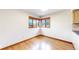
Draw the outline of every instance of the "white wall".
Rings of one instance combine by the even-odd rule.
[[[49,36],[57,38],[68,41],[72,42],[71,41],[71,37],[72,33],[71,35],[72,27],[72,15],[71,10],[65,10],[57,13],[55,13],[51,15],[50,16],[51,19],[49,20],[51,21],[50,24],[50,28],[48,29],[43,28],[42,31],[43,29],[43,34]]]
[[[0,48],[2,48],[10,45],[23,40],[26,39],[30,38],[37,35],[38,30],[36,29],[28,29],[28,18],[29,14],[24,12],[20,10],[0,10]]]

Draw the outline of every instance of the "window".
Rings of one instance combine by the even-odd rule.
[[[29,16],[29,28],[49,28],[50,26],[50,17],[44,18],[36,18]]]
[[[31,19],[29,19],[29,28],[33,28],[33,20]]]
[[[46,24],[46,20],[42,20],[42,27],[45,28]]]

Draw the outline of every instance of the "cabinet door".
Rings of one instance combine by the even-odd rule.
[[[74,23],[79,23],[79,10],[74,10],[73,13],[73,19],[74,17],[73,22]]]

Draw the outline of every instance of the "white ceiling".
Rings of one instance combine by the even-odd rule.
[[[45,11],[43,11],[40,9],[24,9],[23,11],[30,13],[37,16],[44,16],[55,13],[55,12],[59,12],[64,10],[66,9],[49,9]]]

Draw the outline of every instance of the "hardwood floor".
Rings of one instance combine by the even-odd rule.
[[[31,39],[29,39],[27,40],[16,44],[2,49],[3,50],[30,50],[34,49],[37,50],[41,50],[44,49],[42,50],[46,49],[45,50],[50,48],[52,50],[74,50],[73,44],[71,43],[70,43],[63,41],[53,38],[51,38],[44,36],[40,35],[35,37]],[[44,48],[43,49],[43,47],[44,47]]]

